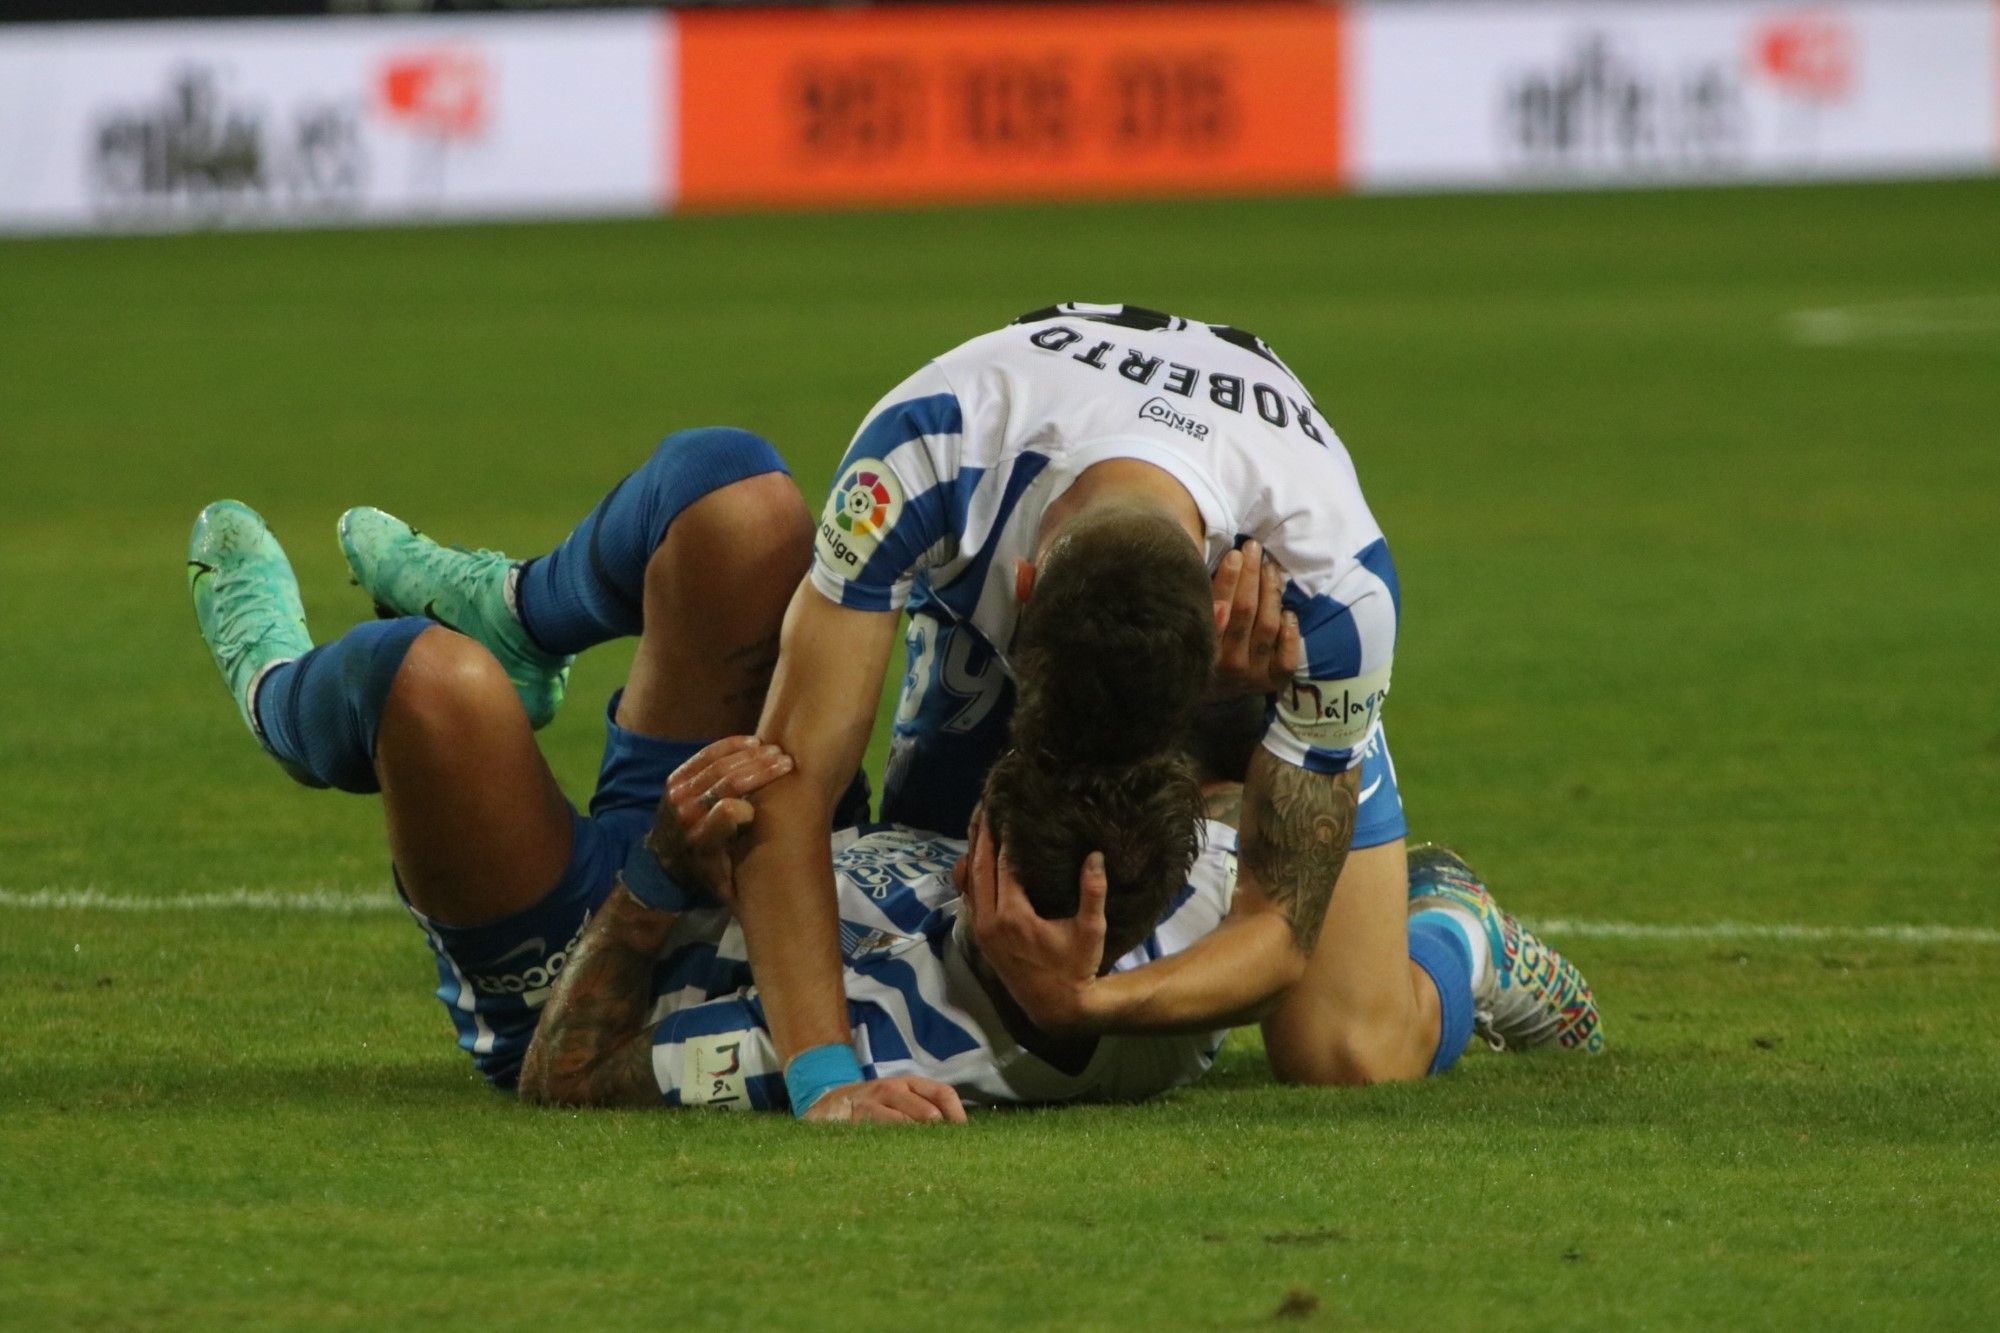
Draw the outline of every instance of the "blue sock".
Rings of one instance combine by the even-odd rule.
[[[1452,1067],[1462,1054],[1473,1031],[1472,953],[1458,929],[1446,921],[1424,919],[1429,913],[1421,913],[1409,923],[1409,956],[1434,982],[1440,998],[1440,1040],[1428,1072],[1434,1076]]]
[[[522,566],[516,586],[516,611],[529,634],[546,652],[569,655],[610,640],[640,633],[643,621],[643,594],[646,565],[680,512],[708,494],[749,477],[789,470],[773,446],[755,433],[713,426],[668,435],[643,466],[619,483],[555,550]]]
[[[418,616],[360,624],[339,639],[268,671],[259,685],[253,708],[266,747],[283,762],[320,784],[359,794],[379,791],[373,764],[380,717],[396,675],[414,639],[435,623]]]

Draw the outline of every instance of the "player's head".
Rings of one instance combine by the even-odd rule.
[[[1013,735],[1022,748],[1088,764],[1130,763],[1178,744],[1208,683],[1215,652],[1215,614],[1209,579],[1201,551],[1170,513],[1145,502],[1112,501],[1089,506],[1065,524],[1043,553],[1010,650],[1019,692]]]
[[[1074,916],[1078,910],[1080,873],[1090,852],[1103,852],[1107,877],[1105,965],[1109,966],[1145,939],[1185,882],[1201,841],[1201,794],[1191,760],[1177,749],[1118,766],[1049,763],[1047,757],[1016,748],[1003,755],[989,772],[984,792],[984,815],[1037,914],[1049,920]]]

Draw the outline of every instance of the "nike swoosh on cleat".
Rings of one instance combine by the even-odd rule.
[[[217,567],[208,564],[199,560],[189,559],[186,564],[200,573],[213,574],[217,572]]]
[[[423,611],[424,616],[431,619],[442,626],[463,633],[458,626],[447,620],[436,611],[434,598],[425,604]]]

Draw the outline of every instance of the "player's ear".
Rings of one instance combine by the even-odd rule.
[[[1015,566],[1015,593],[1018,602],[1025,603],[1031,598],[1037,571],[1034,563],[1024,559],[1017,559]]]

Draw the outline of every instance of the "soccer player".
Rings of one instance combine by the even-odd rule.
[[[780,750],[745,737],[761,706],[779,616],[810,555],[811,519],[769,444],[740,431],[691,431],[670,438],[556,553],[519,571],[494,554],[444,551],[378,511],[351,511],[340,533],[357,571],[377,575],[387,557],[430,616],[378,620],[314,648],[288,560],[257,514],[228,500],[203,511],[190,542],[189,577],[202,634],[251,733],[300,782],[382,795],[398,888],[435,951],[442,999],[476,1065],[498,1087],[519,1082],[552,987],[574,971],[523,1092],[542,1101],[785,1106],[818,1119],[958,1119],[962,1102],[1147,1096],[1197,1076],[1211,1060],[1221,1034],[1111,1042],[1059,1040],[1035,1031],[970,945],[957,886],[994,885],[1000,856],[990,836],[973,849],[907,830],[874,827],[836,839],[850,1036],[870,1080],[790,1097],[729,902],[728,840],[754,816],[746,798],[790,769]],[[987,790],[995,827],[1035,826],[1055,858],[1021,862],[1037,910],[1073,912],[1088,899],[1123,967],[1174,952],[1219,922],[1228,905],[1230,830],[1214,824],[1196,861],[1199,794],[1186,760],[1164,763],[1141,785],[1041,783],[1019,763],[995,765]],[[641,636],[630,681],[611,703],[604,763],[587,817],[564,800],[531,735],[560,700],[568,662],[539,645],[551,639],[572,652],[630,632]],[[729,577],[717,577],[709,557],[727,551]]]
[[[1274,652],[1244,656],[1221,685],[1272,696],[1271,719],[1248,773],[1241,832],[1241,887],[1229,922],[1191,949],[1147,967],[1102,975],[1086,919],[1009,923],[980,935],[986,955],[1040,1026],[1063,1032],[1181,1031],[1260,1017],[1274,1071],[1302,1083],[1361,1083],[1436,1074],[1455,1062],[1476,1026],[1494,1045],[1599,1048],[1596,1004],[1576,968],[1529,936],[1471,877],[1409,879],[1403,815],[1381,722],[1401,605],[1396,570],[1346,451],[1305,387],[1261,340],[1243,332],[1128,306],[1053,306],[939,356],[884,397],[855,435],[820,523],[812,569],[787,611],[779,659],[758,734],[784,747],[797,767],[767,790],[736,876],[739,910],[780,1058],[810,1060],[832,1080],[859,1078],[841,1007],[837,901],[823,828],[863,752],[900,615],[909,610],[908,657],[882,816],[950,831],[962,827],[987,767],[1009,742],[1047,772],[1117,770],[1179,745],[1211,674],[1202,633],[1213,614],[1230,641],[1282,616]],[[1211,606],[1207,580],[1269,554],[1288,574],[1280,598],[1245,618]]]

